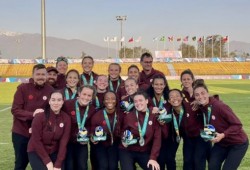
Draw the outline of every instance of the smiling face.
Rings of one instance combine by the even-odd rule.
[[[182,100],[183,100],[182,96],[179,91],[175,90],[171,90],[173,91],[170,91],[169,96],[169,100],[168,100],[170,104],[174,107],[178,107],[182,105]]]
[[[63,103],[64,103],[62,94],[58,92],[56,92],[52,94],[50,99],[49,102],[50,107],[53,112],[57,114],[59,113],[62,107]]]
[[[126,80],[124,84],[125,84],[125,89],[128,95],[131,95],[135,93],[138,89],[138,84],[134,81],[136,80],[131,79],[127,79],[129,80]]]
[[[108,85],[108,80],[107,76],[103,75],[100,76],[99,75],[95,83],[96,87],[97,85],[97,90],[101,90],[102,91],[107,89]]]
[[[134,103],[136,110],[143,112],[145,112],[147,108],[148,100],[149,99],[147,99],[142,95],[135,95],[133,101],[134,99]]]
[[[72,71],[68,73],[66,79],[67,84],[70,88],[77,87],[77,85],[79,81],[79,77],[77,73],[73,71]]]
[[[200,105],[204,106],[208,104],[209,102],[209,94],[207,90],[203,87],[197,87],[194,91],[194,96],[196,100]]]
[[[57,72],[53,71],[51,71],[47,73],[47,82],[51,85],[52,85],[56,84],[57,78]]]
[[[116,105],[117,101],[116,103],[116,95],[115,94],[111,92],[107,92],[104,97],[104,104],[107,111],[113,111],[115,109]]]
[[[128,71],[128,78],[133,78],[138,81],[139,77],[139,70],[137,68],[133,67],[131,67]]]
[[[160,95],[164,92],[163,91],[166,86],[166,85],[163,79],[159,78],[155,78],[152,84],[153,90],[154,88],[154,93]]]
[[[39,86],[43,86],[45,84],[47,76],[47,72],[45,68],[41,68],[43,69],[35,69],[32,76],[33,79],[35,84],[37,84]]]
[[[108,73],[110,77],[111,80],[117,80],[119,78],[121,70],[120,69],[119,65],[114,64],[110,64],[109,66]]]
[[[191,88],[194,81],[191,76],[190,74],[183,74],[181,78],[181,81],[184,88]]]
[[[87,105],[92,101],[94,93],[93,89],[91,89],[86,87],[85,86],[79,94],[79,96],[78,101],[81,106],[85,106]]]
[[[86,73],[90,73],[92,71],[94,64],[93,60],[89,58],[85,58],[82,62],[82,67],[84,72]]]
[[[68,67],[68,64],[64,61],[59,61],[56,65],[56,67],[58,71],[60,74],[64,74],[65,75],[67,71]]]

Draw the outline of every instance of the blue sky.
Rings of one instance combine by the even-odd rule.
[[[215,34],[219,34],[223,36],[229,35],[230,41],[235,40],[246,42],[250,42],[250,29],[249,14],[250,0],[46,0],[47,36],[51,36],[69,39],[79,39],[102,46],[106,45],[103,39],[106,36],[112,37],[116,36],[120,37],[120,23],[114,18],[118,15],[127,15],[127,20],[124,22],[123,31],[126,41],[133,36],[136,38],[140,36],[142,37],[141,45],[150,49],[155,48],[155,43],[151,40],[155,37],[164,35],[177,37],[182,36],[207,36]],[[17,32],[30,33],[40,33],[41,29],[41,16],[40,12],[41,0],[0,0],[0,29]]]

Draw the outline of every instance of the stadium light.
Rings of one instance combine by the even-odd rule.
[[[121,36],[120,41],[123,37],[123,21],[126,21],[127,17],[128,16],[116,16],[117,22],[118,20],[121,24]],[[121,41],[121,50],[123,47],[123,41]]]
[[[42,46],[41,50],[42,54],[42,59],[44,59],[45,61],[46,57],[46,27],[45,12],[45,0],[41,0],[41,39],[42,43],[41,41]]]

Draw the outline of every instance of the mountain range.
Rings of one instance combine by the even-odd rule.
[[[13,58],[26,59],[31,59],[41,57],[41,35],[39,34],[20,33],[5,31],[0,31],[0,57],[2,58],[15,59]],[[108,49],[94,44],[92,44],[82,40],[76,39],[69,40],[55,37],[47,37],[47,42],[46,40],[47,45],[46,54],[47,58],[51,58],[52,59],[62,55],[76,58],[81,57],[83,52],[87,55],[91,55],[95,58],[107,58]],[[250,53],[250,43],[248,43],[237,41],[230,41],[230,52],[234,51],[239,54],[244,53]],[[110,48],[109,51],[111,55],[116,53],[115,49]]]

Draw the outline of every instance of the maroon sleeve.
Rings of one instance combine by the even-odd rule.
[[[95,129],[98,125],[99,118],[100,116],[100,112],[102,112],[102,110],[99,111],[92,116],[91,121],[90,135],[94,134],[95,130]]]
[[[62,112],[60,113],[65,115],[62,116],[64,116],[65,124],[64,132],[60,140],[59,147],[59,149],[57,159],[55,163],[55,167],[57,168],[61,168],[62,164],[62,163],[64,160],[66,155],[67,145],[70,137],[71,127],[71,119],[66,113]]]
[[[227,137],[229,135],[236,135],[241,132],[239,131],[242,129],[242,125],[240,121],[236,115],[234,113],[230,107],[223,103],[222,103],[220,107],[218,108],[220,108],[220,112],[223,117],[229,124],[228,128],[224,131],[225,137]]]
[[[43,113],[39,114],[37,114],[34,118],[32,122],[32,134],[31,139],[36,152],[38,155],[42,160],[45,165],[52,161],[51,160],[42,142],[43,122],[44,124],[45,118],[45,114]]]
[[[157,158],[159,154],[161,146],[161,131],[160,126],[157,120],[156,121],[156,117],[155,116],[154,123],[154,131],[153,144],[151,149],[150,158],[148,159],[152,160],[151,159],[153,160],[157,160]]]
[[[24,96],[24,87],[22,83],[20,86],[18,86],[16,93],[15,93],[13,102],[11,111],[13,115],[14,116],[16,116],[14,117],[23,121],[32,120],[33,118],[33,112],[32,112],[25,110],[24,109],[24,103],[25,105]]]

